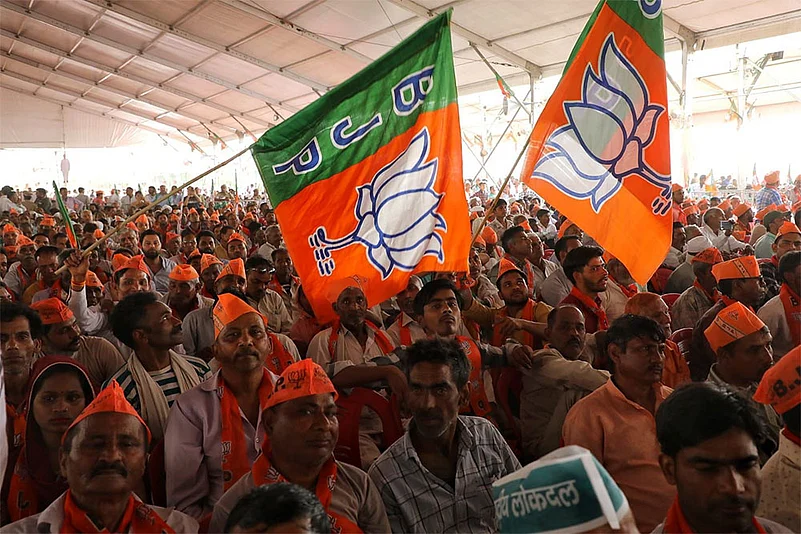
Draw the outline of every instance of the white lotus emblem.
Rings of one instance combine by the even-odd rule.
[[[625,178],[638,176],[659,188],[659,193],[654,199],[651,206],[653,213],[664,215],[671,207],[670,177],[659,174],[649,166],[644,157],[644,149],[651,144],[655,136],[658,118],[665,110],[664,106],[649,103],[648,89],[636,69],[615,44],[614,35],[610,33],[601,49],[597,76],[593,71],[591,65],[587,65],[583,80],[581,101],[565,101],[564,108],[569,123],[553,132],[545,143],[545,151],[534,169],[533,176],[546,180],[569,196],[576,199],[589,199],[593,209],[597,214],[606,202],[618,192]]]
[[[357,187],[358,200],[355,209],[357,225],[353,232],[339,239],[330,239],[324,226],[319,227],[309,238],[309,244],[314,249],[319,275],[330,276],[337,266],[330,253],[358,243],[365,247],[368,259],[385,280],[395,268],[411,272],[425,255],[435,256],[441,264],[444,260],[441,235],[437,231],[447,231],[446,221],[436,212],[444,195],[433,190],[438,168],[438,157],[426,162],[430,149],[430,135],[427,128],[423,128],[411,141],[408,147],[390,163],[377,172],[370,183]]]

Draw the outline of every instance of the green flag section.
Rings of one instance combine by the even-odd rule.
[[[638,283],[645,284],[663,261],[670,246],[672,234],[672,211],[668,112],[662,22],[662,0],[602,0],[591,15],[570,56],[562,78],[546,105],[531,134],[521,179],[624,264]]]
[[[62,219],[65,225],[65,232],[67,235],[70,245],[73,249],[78,249],[78,242],[73,228],[72,221],[69,216],[69,213],[61,197],[59,189],[55,181],[53,181],[53,185],[55,196]]]
[[[320,320],[333,319],[332,305],[343,282],[356,280],[372,306],[404,290],[412,273],[431,271],[466,271],[471,233],[462,177],[460,132],[449,22],[449,11],[433,19],[378,60],[284,122],[266,132],[251,150],[284,234],[284,240],[303,283],[304,290]]]

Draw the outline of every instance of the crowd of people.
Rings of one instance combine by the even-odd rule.
[[[674,184],[672,245],[649,284],[638,285],[623,263],[595,243],[592,228],[580,228],[536,197],[492,199],[484,184],[466,188],[475,238],[466,272],[417,273],[396,296],[384,302],[368,302],[359,278],[339,280],[329,289],[335,321],[318,322],[282,240],[293,221],[279,221],[268,202],[241,200],[227,189],[210,199],[192,188],[157,202],[167,189],[118,193],[59,191],[72,225],[44,189],[21,192],[5,185],[0,196],[0,346],[9,456],[0,498],[0,532],[591,532],[801,532],[801,175],[786,192],[778,188],[779,173],[770,173],[750,204],[734,195],[696,199]],[[153,207],[127,223],[129,216],[153,203]]]

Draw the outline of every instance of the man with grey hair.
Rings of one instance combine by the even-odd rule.
[[[703,250],[714,247],[711,242],[706,236],[698,236],[687,241],[687,254],[684,262],[675,269],[668,279],[664,289],[663,293],[682,293],[692,285],[695,279],[693,271],[692,262],[693,258]]]

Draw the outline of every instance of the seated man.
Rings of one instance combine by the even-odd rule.
[[[544,281],[539,288],[539,296],[541,300],[551,306],[556,306],[569,294],[572,288],[572,284],[566,276],[562,266],[567,253],[576,248],[582,246],[581,241],[578,236],[573,235],[561,237],[557,240],[554,246],[554,254],[550,260],[559,263],[559,268],[546,277]]]
[[[637,295],[641,290],[634,280],[627,268],[621,261],[613,256],[609,253],[605,251],[604,256],[609,277],[606,290],[598,294],[602,307],[606,314],[609,322],[626,313],[625,308],[629,299]]]
[[[406,371],[410,387],[408,405],[413,417],[404,436],[387,449],[369,470],[368,474],[380,491],[393,532],[494,532],[496,527],[491,485],[494,481],[519,469],[520,464],[497,429],[487,419],[458,415],[460,407],[468,402],[470,363],[457,342],[436,339],[417,342],[407,350]]]
[[[280,247],[272,252],[272,261],[275,269],[268,285],[269,288],[281,296],[286,307],[293,319],[297,319],[299,312],[297,308],[297,291],[300,286],[301,282],[299,278],[293,274],[294,270],[292,261],[287,250]]]
[[[569,410],[577,401],[606,383],[609,377],[609,372],[594,369],[584,355],[585,340],[584,317],[576,307],[568,304],[558,306],[548,314],[545,334],[548,341],[546,348],[534,353],[532,369],[522,369],[522,391],[520,397],[520,416],[524,451],[528,458],[536,459],[558,448],[560,444],[563,423]]]
[[[677,494],[662,523],[655,528],[654,533],[726,532],[731,533],[768,532],[791,532],[779,524],[754,516],[760,500],[761,479],[758,457],[758,448],[764,438],[761,421],[751,401],[738,395],[731,395],[726,388],[704,383],[691,383],[680,388],[663,402],[656,414],[656,428],[661,450],[659,463],[664,476],[670,484],[676,486]]]
[[[331,524],[328,516],[318,498],[311,492],[297,485],[286,482],[279,482],[255,488],[239,500],[231,511],[222,531],[234,534],[254,532],[276,533],[293,532],[300,534],[331,534]]]
[[[38,312],[43,324],[42,353],[49,356],[67,356],[76,360],[86,367],[91,383],[96,390],[118,370],[125,362],[117,349],[107,340],[103,338],[90,336],[83,336],[72,312],[61,300],[53,297],[33,303],[32,308]]]
[[[176,265],[169,275],[168,291],[164,299],[164,301],[170,308],[175,316],[183,321],[188,314],[193,311],[199,309],[212,307],[215,304],[213,299],[204,297],[198,293],[201,286],[200,278],[197,272],[191,265],[185,264]]]
[[[761,498],[757,511],[759,515],[782,524],[794,532],[801,532],[801,463],[798,459],[801,455],[801,387],[787,387],[796,383],[801,377],[801,346],[797,346],[765,373],[753,398],[763,405],[769,405],[783,418],[785,425],[781,433],[778,451],[767,461],[762,470],[763,485]]]
[[[768,327],[773,337],[772,347],[774,360],[779,360],[793,348],[801,345],[801,252],[797,251],[785,253],[779,263],[778,275],[781,281],[781,286],[778,294],[766,302],[758,311],[758,316]]]
[[[747,398],[752,398],[760,381],[773,362],[772,345],[772,337],[767,327],[752,311],[738,301],[718,312],[714,321],[705,331],[705,335],[718,360],[711,366],[707,381],[730,389]],[[768,441],[761,445],[760,451],[763,464],[774,453],[778,444],[781,420],[770,405],[761,406],[766,425]]]
[[[210,370],[204,361],[196,357],[178,354],[173,349],[182,342],[181,321],[172,315],[170,308],[160,300],[156,292],[140,292],[126,297],[115,306],[109,318],[115,336],[133,351],[124,366],[120,367],[110,380],[118,381],[128,400],[141,415],[151,429],[155,440],[163,438],[170,406],[180,394],[191,389],[210,376]]]
[[[406,393],[406,382],[404,374],[396,365],[398,361],[392,342],[385,332],[366,318],[368,307],[367,300],[358,281],[351,278],[331,285],[331,296],[336,295],[332,306],[338,317],[331,326],[315,335],[308,346],[307,357],[324,368],[336,387],[341,388],[387,384],[390,390],[402,400]],[[380,454],[378,443],[382,432],[380,419],[370,409],[364,409],[360,426],[360,448],[363,466],[369,466]]]
[[[692,261],[695,256],[706,249],[714,248],[711,241],[705,236],[701,235],[691,238],[687,236],[687,252],[685,261],[674,270],[669,277],[662,292],[665,293],[682,293],[687,289],[693,285],[694,277]]]
[[[693,381],[706,381],[711,366],[715,361],[715,353],[710,347],[705,335],[705,331],[721,310],[735,302],[740,302],[753,311],[763,300],[765,292],[765,286],[756,259],[752,256],[745,256],[713,265],[712,272],[718,282],[718,287],[722,297],[705,313],[694,327],[688,363]]]
[[[635,521],[626,497],[607,471],[589,451],[577,446],[566,446],[558,449],[517,471],[495,482],[493,488],[499,533],[512,532],[613,532],[638,533]],[[521,501],[531,505],[518,506]],[[571,506],[580,502],[583,506]]]
[[[140,234],[139,243],[141,249],[144,256],[144,261],[147,266],[148,271],[153,281],[153,290],[163,294],[168,293],[169,279],[169,275],[175,267],[176,264],[161,255],[161,238],[156,230],[146,229]]]
[[[640,531],[649,532],[663,519],[675,495],[675,490],[665,480],[661,473],[658,462],[659,452],[653,415],[660,404],[673,391],[661,383],[664,361],[664,331],[654,320],[629,314],[618,318],[607,331],[608,354],[616,367],[611,380],[575,404],[568,413],[563,426],[562,434],[564,445],[578,445],[587,449],[596,457],[620,486],[629,501]]]
[[[254,307],[268,318],[268,329],[273,332],[285,334],[289,332],[293,322],[292,318],[281,296],[268,287],[271,281],[271,265],[269,261],[259,256],[254,256],[245,262],[246,278],[247,282],[246,293]]]
[[[165,435],[165,463],[168,503],[198,519],[210,513],[222,494],[250,469],[261,448],[264,432],[262,416],[267,397],[277,377],[270,369],[282,370],[298,358],[293,345],[286,347],[267,331],[264,317],[246,303],[242,294],[221,293],[213,311],[213,329],[215,337],[212,353],[220,368],[212,377],[179,397],[173,405]]]
[[[22,297],[21,301],[29,305],[32,303],[34,295],[39,292],[48,290],[55,296],[61,296],[61,279],[54,274],[57,268],[59,251],[56,247],[46,246],[38,247],[34,254],[37,264],[36,272],[37,278],[25,291]]]
[[[415,319],[414,305],[413,304],[416,296],[423,286],[422,281],[418,277],[413,275],[410,278],[406,288],[396,296],[396,300],[401,312],[387,330],[387,334],[393,342],[395,346],[409,346],[415,342],[426,337],[425,331]]]
[[[205,297],[216,300],[216,292],[214,286],[216,280],[223,268],[222,262],[214,256],[207,254],[199,255],[200,270],[198,271],[203,285],[199,293]]]
[[[215,506],[210,527],[210,532],[220,532],[226,524],[229,514],[241,497],[248,494],[256,487],[283,482],[291,482],[315,493],[328,514],[333,531],[381,533],[390,533],[390,526],[378,491],[366,474],[358,468],[335,460],[333,454],[339,434],[339,425],[336,415],[336,389],[322,368],[306,358],[286,368],[274,386],[265,406],[263,415],[267,436],[262,453],[255,461],[251,470],[227,491]]]
[[[700,318],[721,298],[717,286],[717,281],[712,273],[713,266],[723,261],[723,257],[716,248],[709,248],[695,255],[691,260],[692,270],[695,277],[693,284],[678,297],[671,308],[672,327],[676,330],[684,328],[693,328]]]
[[[673,389],[681,384],[691,380],[689,367],[677,344],[669,339],[671,335],[671,318],[668,307],[661,296],[654,293],[646,292],[633,296],[627,303],[624,309],[626,314],[632,314],[650,318],[659,324],[665,336],[665,360],[661,383]]]
[[[23,409],[25,402],[28,384],[33,363],[41,349],[42,323],[36,311],[21,303],[0,300],[0,356],[2,360],[5,406],[0,406],[7,417],[7,427],[0,427],[0,432],[6,431],[10,451],[21,446],[25,428],[25,414]]]
[[[195,520],[177,511],[144,504],[133,492],[144,476],[151,435],[143,420],[126,400],[121,388],[115,381],[105,388],[72,423],[62,439],[59,462],[62,475],[67,479],[69,489],[40,513],[26,518],[0,529],[3,533],[52,532],[163,532],[196,533],[200,527]]]
[[[600,247],[582,246],[570,251],[563,262],[563,268],[566,276],[573,286],[570,292],[560,303],[565,304],[573,304],[584,314],[586,332],[590,334],[609,328],[608,316],[601,306],[600,293],[606,290],[609,277],[603,257],[604,251]]]

